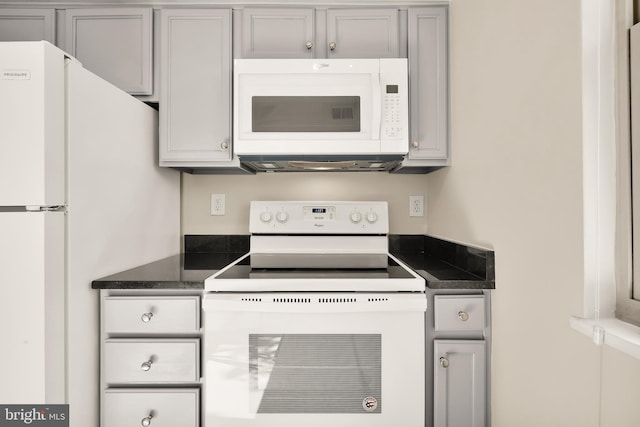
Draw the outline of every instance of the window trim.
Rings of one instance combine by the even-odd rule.
[[[616,256],[617,261],[616,282],[616,317],[628,322],[640,325],[640,235],[640,163],[640,153],[637,149],[632,154],[632,146],[640,147],[640,114],[632,114],[632,111],[640,112],[640,81],[632,82],[630,78],[631,69],[635,70],[636,74],[640,73],[640,23],[633,27],[634,15],[633,2],[627,2],[632,4],[618,14],[617,26],[618,70],[618,85],[616,89],[619,96],[618,108],[619,112],[617,125],[618,131],[618,214]],[[631,173],[632,163],[637,165]],[[633,35],[634,43],[629,42]],[[630,94],[629,98],[622,94]],[[632,180],[637,185],[632,185]]]
[[[584,272],[584,305],[583,316],[570,318],[570,327],[591,337],[595,343],[608,345],[640,359],[640,328],[632,323],[640,324],[640,301],[631,300],[632,284],[631,211],[630,134],[631,122],[629,88],[629,44],[628,32],[633,23],[634,0],[581,0],[582,35],[583,182]]]

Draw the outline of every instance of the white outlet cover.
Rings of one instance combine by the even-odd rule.
[[[220,216],[225,214],[225,194],[211,194],[211,215],[216,216]]]
[[[424,196],[420,195],[412,195],[409,199],[409,217],[424,217]]]

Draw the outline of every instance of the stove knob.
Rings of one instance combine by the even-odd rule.
[[[362,215],[361,213],[356,211],[357,212],[352,212],[350,218],[352,222],[357,224],[358,223],[362,220]]]
[[[264,212],[260,213],[260,220],[265,223],[267,223],[271,221],[272,220],[272,216],[271,212],[267,211],[262,211]]]
[[[378,220],[378,216],[374,211],[368,213],[366,218],[369,223],[374,223]]]
[[[285,223],[289,218],[289,217],[288,213],[284,211],[281,211],[277,213],[276,216],[277,221],[281,223]]]

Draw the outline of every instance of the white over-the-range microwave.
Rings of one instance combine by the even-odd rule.
[[[408,150],[408,75],[406,59],[384,58],[380,59],[236,59],[234,65],[234,111],[233,120],[234,150],[242,163],[256,170],[389,170],[400,162]]]

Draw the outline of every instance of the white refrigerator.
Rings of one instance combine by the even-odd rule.
[[[157,112],[83,68],[79,62],[47,42],[0,42],[0,341],[0,404],[69,403],[71,426],[98,426],[99,378],[99,292],[91,289],[91,280],[178,253],[180,249],[180,176],[176,171],[157,168]]]

